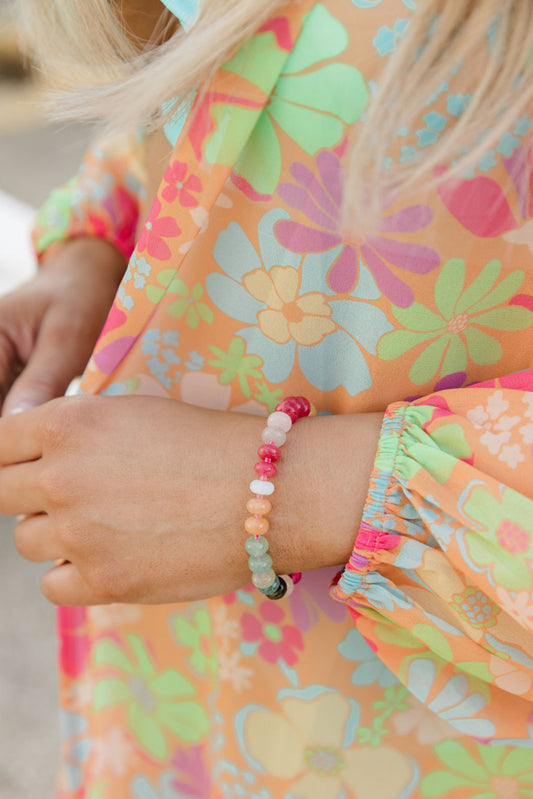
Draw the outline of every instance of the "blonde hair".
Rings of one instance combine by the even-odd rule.
[[[421,186],[437,165],[456,161],[448,176],[473,166],[523,112],[533,96],[533,0],[420,0],[404,37],[388,60],[368,109],[364,123],[355,130],[349,158],[345,204],[348,219],[370,207],[377,211],[384,193]],[[158,124],[161,106],[174,95],[183,97],[210,79],[214,72],[287,0],[210,0],[190,34],[170,30],[171,18],[165,10],[152,40],[142,46],[128,35],[117,11],[117,0],[17,0],[20,19],[26,36],[45,71],[53,75],[61,92],[60,117],[103,118],[129,126],[141,120]],[[401,126],[411,126],[456,67],[467,65],[461,72],[461,91],[472,96],[461,115],[419,159],[386,171],[385,162]]]

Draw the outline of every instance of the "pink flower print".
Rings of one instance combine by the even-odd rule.
[[[200,746],[175,749],[171,762],[176,776],[171,785],[178,794],[188,797],[202,799],[210,794],[212,786],[210,772],[205,755],[204,747]]]
[[[142,253],[146,249],[149,255],[162,261],[169,260],[171,256],[171,252],[168,244],[163,240],[166,238],[174,238],[180,235],[181,231],[173,217],[169,216],[163,217],[159,217],[161,210],[161,202],[156,198],[140,236],[137,246],[138,253]]]
[[[105,198],[102,204],[102,208],[106,211],[111,222],[110,234],[111,240],[124,256],[129,259],[134,249],[138,214],[138,205],[137,201],[130,192],[121,186],[119,186]]]
[[[286,613],[279,606],[266,599],[258,608],[259,618],[248,612],[244,613],[241,618],[241,623],[243,635],[243,640],[250,643],[259,642],[258,652],[268,663],[273,664],[277,663],[279,659],[283,659],[288,666],[294,666],[298,660],[298,656],[295,650],[303,651],[303,638],[301,633],[294,625],[280,625]]]
[[[381,292],[398,307],[409,307],[414,299],[413,291],[395,270],[401,270],[418,274],[426,274],[439,267],[441,260],[437,252],[419,243],[403,241],[404,234],[417,232],[428,227],[433,218],[431,209],[423,205],[413,205],[384,216],[379,222],[379,230],[359,234],[342,230],[343,173],[340,161],[333,152],[325,150],[319,153],[316,159],[318,177],[302,163],[295,162],[290,171],[297,184],[281,183],[278,190],[281,197],[289,206],[302,212],[313,226],[290,220],[280,220],[275,227],[275,233],[280,243],[292,252],[311,253],[325,252],[338,247],[339,252],[327,275],[327,283],[338,294],[350,293],[357,283],[360,257],[370,270]]]
[[[66,677],[76,678],[83,673],[88,663],[90,644],[86,628],[87,612],[85,608],[77,607],[59,607],[58,612],[58,628],[60,640],[60,670]]]
[[[198,199],[192,195],[191,191],[197,193],[202,191],[202,184],[198,176],[194,174],[187,176],[187,164],[179,161],[173,161],[166,170],[164,176],[164,180],[168,185],[163,189],[162,194],[163,198],[168,202],[173,202],[178,196],[180,205],[187,208],[196,208],[199,203]]]
[[[478,176],[471,179],[450,179],[440,184],[438,189],[441,200],[455,218],[462,226],[475,235],[482,238],[494,238],[500,236],[511,243],[528,245],[533,254],[533,187],[532,144],[524,144],[516,150],[510,158],[502,158],[502,163],[510,178],[510,185],[514,187],[517,196],[519,213],[515,215],[508,200],[509,191],[494,180],[486,176]],[[447,169],[442,167],[435,171],[438,177],[443,175]]]
[[[530,538],[529,532],[516,523],[509,521],[511,520],[503,519],[496,532],[496,536],[500,545],[505,549],[512,554],[523,553],[528,551]]]

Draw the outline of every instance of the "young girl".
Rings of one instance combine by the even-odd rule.
[[[102,116],[139,132],[93,148],[73,182],[55,192],[40,213],[34,241],[43,266],[36,281],[1,301],[1,373],[6,395],[0,429],[0,511],[22,515],[15,532],[17,547],[29,560],[58,562],[43,578],[43,591],[59,608],[64,749],[57,797],[61,799],[349,799],[421,797],[520,799],[533,796],[533,394],[533,267],[531,129],[533,6],[528,0],[424,0],[334,0],[167,2],[124,3],[20,0],[21,15],[44,64],[79,86],[63,99],[62,113]],[[58,398],[89,358],[79,398]],[[256,458],[267,416],[279,406]]]

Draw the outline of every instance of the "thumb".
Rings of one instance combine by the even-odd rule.
[[[81,374],[92,351],[92,343],[87,342],[85,337],[79,335],[79,330],[74,331],[73,326],[46,318],[42,325],[33,351],[24,370],[14,382],[5,399],[2,409],[2,416],[23,411],[37,406],[55,398],[63,396],[71,381]]]

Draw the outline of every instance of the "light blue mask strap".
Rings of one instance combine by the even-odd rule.
[[[162,1],[169,11],[177,17],[185,31],[189,31],[193,27],[197,20],[199,15],[201,4],[201,0],[162,0]]]

